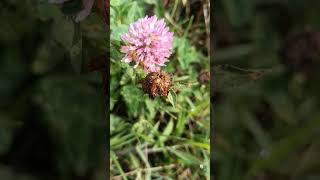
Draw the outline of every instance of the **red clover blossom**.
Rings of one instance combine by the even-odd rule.
[[[121,38],[126,44],[121,48],[121,52],[126,54],[122,60],[127,63],[132,62],[136,63],[134,67],[141,66],[146,73],[155,72],[159,72],[161,66],[164,66],[172,52],[172,48],[173,34],[165,24],[164,19],[158,20],[156,16],[148,17],[147,15],[146,17],[138,20],[129,26],[128,31],[129,32],[121,36]]]

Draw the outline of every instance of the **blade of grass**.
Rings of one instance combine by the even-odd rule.
[[[147,168],[146,171],[146,179],[149,180],[151,179],[151,167],[147,159],[147,158],[140,148],[138,145],[136,149],[138,154],[145,164]]]
[[[116,166],[118,169],[121,175],[121,176],[124,180],[128,180],[125,174],[124,173],[124,172],[119,162],[118,161],[116,156],[114,152],[111,152],[110,154],[112,159],[116,165]]]

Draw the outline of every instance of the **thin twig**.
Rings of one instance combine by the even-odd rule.
[[[183,145],[177,145],[165,147],[157,148],[150,148],[148,149],[146,145],[141,145],[140,148],[145,148],[145,153],[149,153],[148,154],[161,152],[166,150],[175,149],[191,146],[193,146],[189,144],[185,144]],[[117,156],[121,156],[126,155],[130,152],[137,149],[136,148],[135,146],[134,148],[132,148],[121,151],[117,153],[116,152]]]
[[[189,146],[191,146],[187,144],[185,145],[176,145],[167,147],[159,148],[153,148],[147,149],[147,153],[149,154],[152,153],[156,153],[161,152],[167,150],[171,150],[180,148]]]
[[[203,11],[205,24],[206,28],[205,27],[207,35],[209,36],[210,34],[210,12],[209,10],[210,6],[210,2],[207,2],[207,1],[203,3]]]
[[[210,1],[205,1],[207,2],[203,3],[203,8],[204,18],[206,30],[207,37],[206,42],[207,40],[206,45],[207,43],[208,53],[210,50]]]

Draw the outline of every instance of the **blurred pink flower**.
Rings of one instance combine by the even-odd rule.
[[[172,48],[173,34],[165,24],[164,19],[158,20],[156,16],[149,17],[147,16],[144,18],[140,19],[129,26],[128,31],[129,32],[121,36],[121,38],[125,43],[125,45],[121,47],[121,52],[126,54],[122,60],[127,63],[131,62],[135,62],[135,67],[139,66],[143,67],[144,71],[148,73],[151,72],[156,72],[160,71],[160,67],[165,65],[164,63],[168,61],[167,57],[168,58],[171,54]]]

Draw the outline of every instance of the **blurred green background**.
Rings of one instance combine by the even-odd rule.
[[[105,179],[105,162],[104,158],[106,141],[106,123],[103,114],[102,80],[100,72],[90,72],[87,65],[90,60],[106,53],[107,41],[107,36],[102,19],[98,15],[97,6],[92,7],[92,13],[82,21],[75,23],[75,15],[83,9],[82,1],[69,1],[64,4],[49,4],[43,0],[2,0],[0,4],[0,124],[0,180],[20,179],[18,180],[54,179]]]
[[[319,98],[319,69],[320,41],[318,32],[320,27],[320,2],[316,0],[240,0],[218,0],[214,2],[212,38],[214,42],[211,54],[211,71],[213,75],[213,109],[214,116],[213,127],[213,160],[211,168],[215,179],[224,180],[249,179],[264,180],[275,179],[313,180],[320,179],[320,148],[319,133],[320,129]]]

